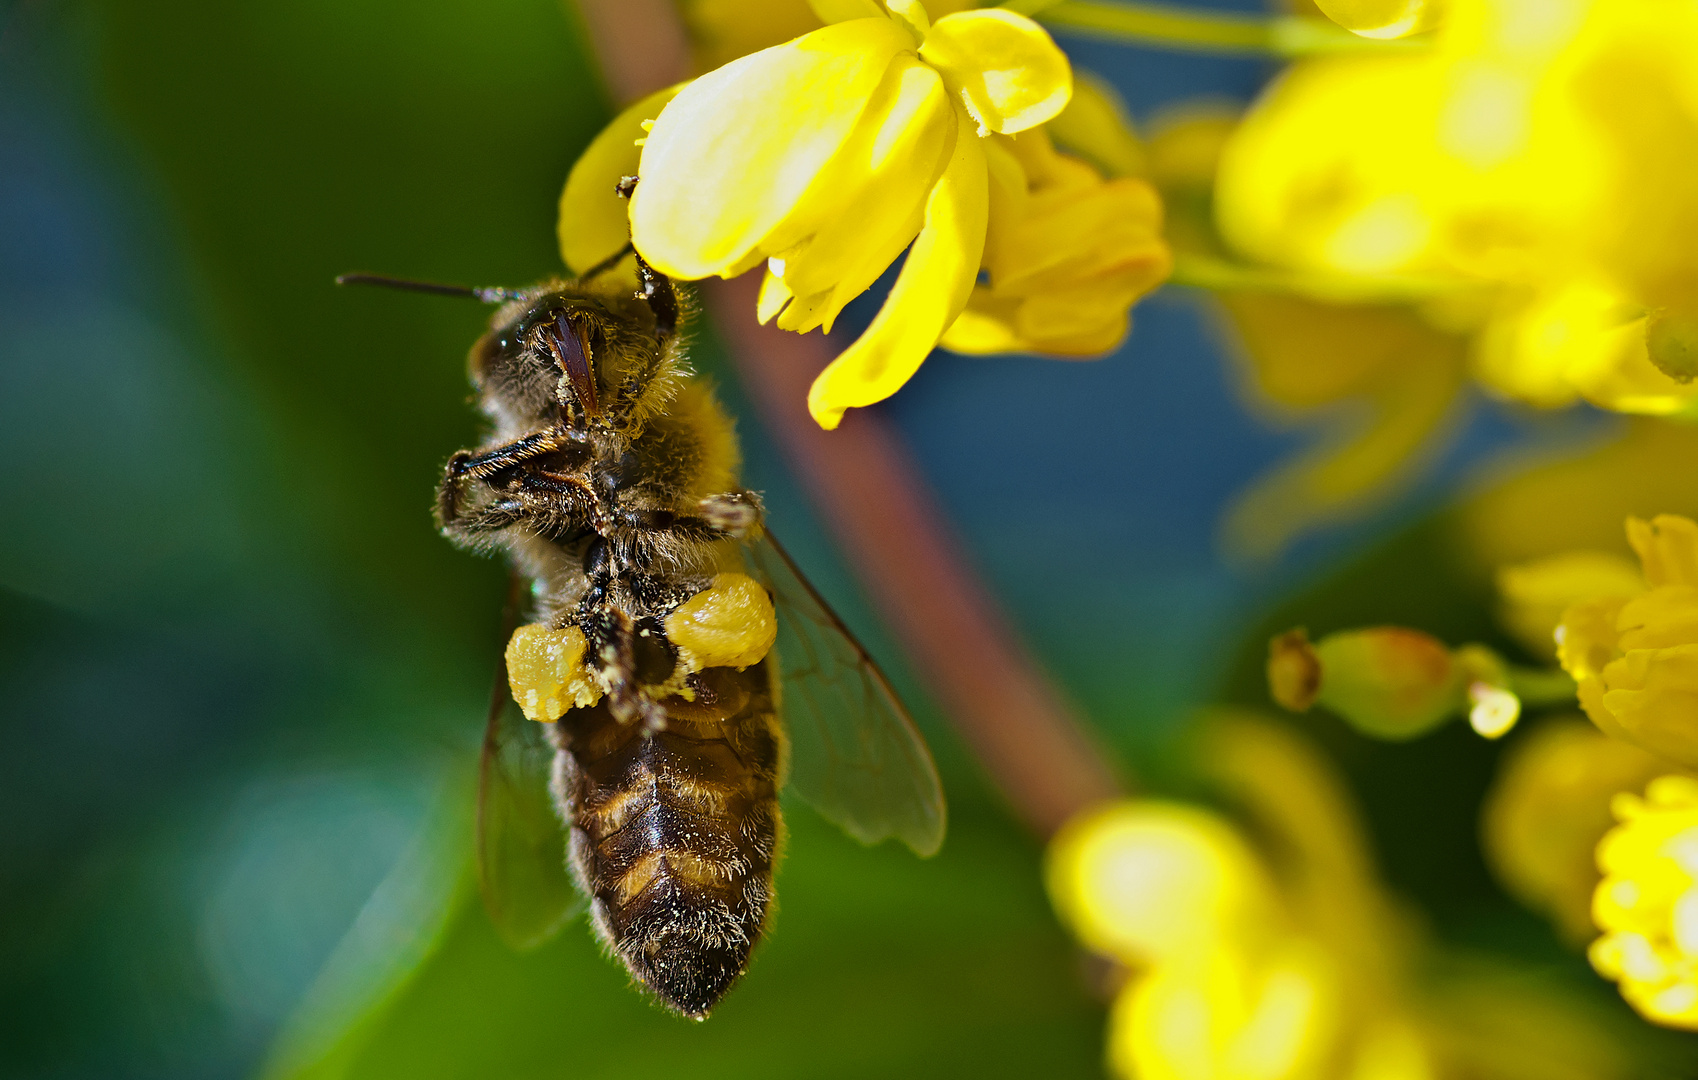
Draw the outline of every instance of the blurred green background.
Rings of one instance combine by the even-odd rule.
[[[1091,971],[1051,918],[1038,877],[1039,842],[1019,829],[896,657],[893,665],[938,753],[951,803],[951,835],[937,860],[858,846],[795,805],[775,929],[745,981],[706,1025],[678,1021],[643,1002],[579,924],[533,955],[512,955],[494,937],[470,884],[470,786],[498,641],[503,569],[454,550],[430,527],[430,498],[446,455],[477,440],[462,360],[486,313],[445,300],[332,288],[335,273],[363,269],[434,280],[518,284],[556,272],[554,202],[568,167],[609,109],[569,10],[557,1],[14,0],[0,14],[0,604],[0,1074],[23,1077],[434,1076],[1099,1076],[1102,1008]],[[1601,437],[1593,420],[1533,428],[1475,405],[1420,484],[1382,513],[1309,542],[1276,567],[1223,566],[1211,542],[1222,506],[1301,439],[1254,419],[1197,304],[1170,291],[1145,304],[1129,347],[1101,365],[936,358],[890,406],[973,557],[1040,657],[1113,747],[1158,787],[1185,788],[1163,748],[1189,706],[1221,695],[1259,704],[1262,630],[1401,619],[1453,638],[1487,638],[1483,584],[1460,570],[1428,516],[1471,466],[1506,446]],[[1455,726],[1411,748],[1370,745],[1322,717],[1308,721],[1365,793],[1390,876],[1455,939],[1517,949],[1614,1009],[1613,996],[1490,884],[1475,848],[1473,811],[1497,750]],[[707,337],[699,355],[743,420],[751,486],[765,489],[788,542],[883,656],[891,651]],[[1066,41],[1080,61],[1114,77],[1139,111],[1206,91],[1246,100],[1269,72],[1261,62],[1165,56]],[[1001,495],[1027,492],[1019,515]]]

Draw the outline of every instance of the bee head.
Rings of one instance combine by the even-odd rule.
[[[527,293],[503,307],[492,320],[492,329],[476,342],[470,356],[471,377],[488,404],[519,419],[541,424],[557,419],[581,430],[597,426],[624,428],[634,407],[664,365],[669,334],[662,333],[651,303],[625,289],[592,289],[569,282],[552,282]]]

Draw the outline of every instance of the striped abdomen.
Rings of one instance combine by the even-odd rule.
[[[777,801],[781,744],[765,662],[742,671],[718,668],[701,672],[694,702],[674,697],[661,702],[667,713],[666,729],[650,734],[639,724],[619,724],[602,701],[592,708],[571,710],[556,724],[555,792],[570,827],[570,859],[580,887],[590,896],[595,926],[637,979],[676,1011],[700,1018],[716,1004],[746,967],[750,953],[764,929],[781,826]]]

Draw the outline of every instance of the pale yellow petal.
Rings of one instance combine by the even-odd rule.
[[[784,220],[849,138],[894,56],[915,46],[912,37],[892,20],[880,17],[839,23],[736,61],[693,82],[662,111],[644,147],[630,213],[635,245],[660,272],[688,281],[726,272],[748,263],[776,224]]]
[[[988,8],[945,16],[933,26],[919,52],[923,59],[941,70],[955,92],[959,94],[983,132],[1013,133],[1031,128],[1056,116],[1067,104],[1072,90],[1072,73],[1068,60],[1043,28],[1029,18],[1003,9]]]
[[[774,236],[805,228],[808,234],[800,250],[782,252],[785,287],[800,297],[830,290],[858,260],[870,240],[876,245],[919,213],[948,162],[956,129],[955,112],[937,72],[910,55],[895,58],[851,137]],[[875,279],[914,235],[911,231],[873,274]]]
[[[629,203],[614,190],[622,177],[636,175],[641,152],[638,142],[646,133],[642,123],[655,119],[686,84],[682,83],[643,98],[623,111],[594,139],[572,167],[559,204],[558,235],[563,261],[575,274],[581,274],[611,256],[630,241]]]
[[[835,428],[847,408],[867,405],[890,396],[914,373],[964,306],[972,290],[983,251],[988,205],[986,161],[977,139],[963,129],[956,141],[949,166],[928,200],[925,221],[890,295],[867,331],[817,377],[809,393],[809,410],[822,428]]]

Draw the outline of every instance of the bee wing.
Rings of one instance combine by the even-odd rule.
[[[938,852],[947,824],[945,801],[936,768],[926,744],[883,672],[769,533],[748,547],[749,558],[773,592],[779,630],[775,652],[782,686],[781,709],[791,744],[790,783],[800,797],[855,838],[868,845],[895,836],[923,857]]]
[[[515,949],[528,950],[546,942],[583,907],[582,900],[566,868],[566,833],[553,805],[549,784],[554,753],[539,723],[527,719],[511,698],[504,655],[497,669],[481,755],[477,815],[479,884],[487,912],[502,938]],[[514,619],[507,618],[510,633]]]

